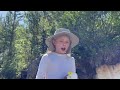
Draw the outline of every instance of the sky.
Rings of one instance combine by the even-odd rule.
[[[7,12],[9,11],[0,11],[0,16],[5,17]],[[24,24],[24,22],[22,21],[18,22],[21,24]],[[21,12],[22,12],[22,11],[21,10]]]
[[[7,11],[0,11],[0,17],[2,15],[4,17],[6,15]]]

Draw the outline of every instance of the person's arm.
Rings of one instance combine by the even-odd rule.
[[[75,61],[74,57],[72,57],[72,65],[71,69],[72,73],[71,71],[72,78],[71,76],[69,77],[68,75],[67,79],[78,79],[78,76],[76,72],[76,68]],[[70,71],[69,74],[70,76]]]
[[[76,69],[75,60],[73,56],[72,58],[72,66],[71,71],[75,73],[76,73]]]
[[[77,75],[76,70],[75,60],[73,56],[71,59],[71,67],[70,72],[76,73]],[[66,79],[67,79],[68,74],[63,78]]]
[[[36,76],[36,79],[47,79],[47,71],[48,59],[47,54],[45,57],[44,55],[41,59],[38,69]]]

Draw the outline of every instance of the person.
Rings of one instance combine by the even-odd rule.
[[[36,75],[36,79],[65,79],[67,76],[69,71],[70,72],[76,73],[76,71],[75,61],[74,57],[71,56],[71,49],[76,46],[79,42],[79,39],[75,34],[71,33],[69,29],[64,28],[60,28],[55,31],[54,35],[51,36],[47,38],[45,42],[48,47],[48,52],[43,55],[39,64],[38,70]]]

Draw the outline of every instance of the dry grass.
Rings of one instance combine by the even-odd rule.
[[[103,65],[97,68],[96,70],[97,76],[96,74],[96,79],[120,79],[120,62],[119,64],[113,65]]]

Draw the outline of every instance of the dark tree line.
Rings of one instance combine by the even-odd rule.
[[[70,29],[70,30],[80,38],[80,42],[79,43],[76,47],[72,49],[72,56],[74,56],[76,60],[77,72],[79,76],[79,78],[83,78],[85,79],[89,78],[93,78],[96,73],[95,69],[100,66],[104,64],[115,65],[115,64],[120,62],[120,58],[119,60],[120,54],[120,12],[118,11],[23,11],[8,11],[5,17],[0,17],[0,71],[0,78],[19,78],[24,76],[24,77],[29,78],[35,78],[35,76],[41,56],[46,52],[47,48],[46,44],[45,46],[45,41],[47,37],[53,34],[56,29],[62,27]],[[21,19],[24,24],[22,26],[20,23]],[[25,77],[23,74],[23,73],[27,74]],[[22,76],[21,74],[22,71]]]

